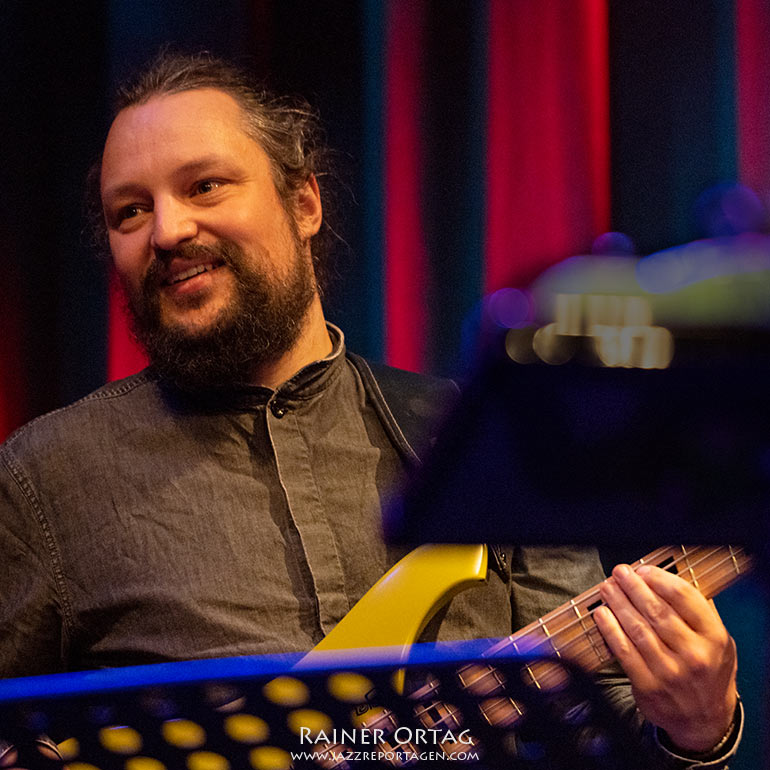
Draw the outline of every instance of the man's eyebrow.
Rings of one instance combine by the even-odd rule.
[[[185,175],[197,173],[207,170],[215,166],[227,165],[227,160],[221,156],[216,154],[211,154],[188,162],[180,166],[174,171],[174,175]]]
[[[127,183],[106,188],[101,195],[103,203],[107,204],[117,199],[125,197],[134,197],[142,194],[144,190],[143,186],[132,182]]]
[[[218,154],[211,154],[185,163],[174,169],[173,176],[182,177],[206,172],[217,167],[222,168],[223,166],[229,169],[227,160]],[[106,188],[102,195],[104,203],[123,197],[130,197],[142,194],[145,190],[144,186],[137,182],[127,182]]]

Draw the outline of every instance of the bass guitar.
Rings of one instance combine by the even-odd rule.
[[[298,667],[311,666],[328,659],[334,650],[367,647],[396,647],[398,662],[408,662],[410,648],[438,609],[455,594],[486,579],[488,549],[481,545],[429,545],[412,551],[375,584],[321,643],[303,658]],[[562,658],[578,665],[587,673],[598,671],[612,661],[613,657],[593,619],[594,611],[603,604],[597,585],[511,635],[491,644],[483,656],[490,661],[465,665],[457,673],[461,687],[483,698],[481,712],[490,725],[509,727],[516,723],[523,714],[520,704],[503,694],[503,680],[495,669],[493,660],[496,655],[511,653],[552,658],[534,660],[524,666],[525,675],[536,689],[559,689],[566,671],[552,659]],[[751,570],[751,558],[741,546],[662,546],[631,565],[633,570],[645,565],[653,565],[677,575],[699,590],[709,600]],[[427,729],[454,729],[460,725],[452,708],[440,700],[431,700],[439,685],[428,680],[410,694],[419,704],[414,714]],[[396,723],[389,710],[376,707],[368,713],[363,708],[358,724],[367,729],[392,733]],[[450,743],[440,745],[447,757],[452,758],[459,746]],[[324,743],[319,749],[327,752],[346,748],[332,743]],[[396,688],[403,688],[405,675],[402,669],[396,679]]]
[[[372,587],[322,641],[303,659],[303,663],[311,663],[321,654],[332,650],[383,646],[400,648],[403,662],[408,659],[409,650],[436,612],[457,593],[485,581],[487,569],[487,548],[483,545],[426,545],[416,549],[403,558]],[[565,656],[589,672],[598,670],[613,658],[593,620],[593,612],[603,604],[597,585],[511,635],[492,645],[487,654],[491,656],[506,651]],[[677,575],[695,587],[709,600],[751,570],[751,558],[741,546],[688,546],[680,545],[659,548],[632,564],[632,570],[644,565],[653,565]]]

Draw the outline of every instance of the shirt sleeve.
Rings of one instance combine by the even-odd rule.
[[[511,574],[511,597],[514,631],[541,617],[580,593],[600,583],[605,577],[597,551],[593,548],[528,546],[515,548],[512,553]]]
[[[62,660],[63,629],[55,577],[50,555],[52,543],[40,510],[36,510],[29,487],[25,488],[25,481],[6,446],[0,452],[0,597],[0,677],[5,678],[58,672],[63,669]]]

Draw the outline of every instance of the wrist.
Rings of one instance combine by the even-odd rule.
[[[709,741],[706,748],[702,748],[703,744],[688,740],[680,742],[660,728],[658,730],[658,738],[661,745],[674,755],[691,760],[706,761],[716,758],[729,751],[735,743],[742,724],[742,710],[740,697],[736,694],[732,715],[727,727],[716,742]]]

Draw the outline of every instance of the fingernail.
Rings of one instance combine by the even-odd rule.
[[[621,564],[616,567],[617,573],[622,577],[626,577],[630,575],[631,571],[629,566],[625,564]]]
[[[640,576],[644,576],[650,573],[651,569],[649,565],[642,565],[636,570],[637,572]]]

